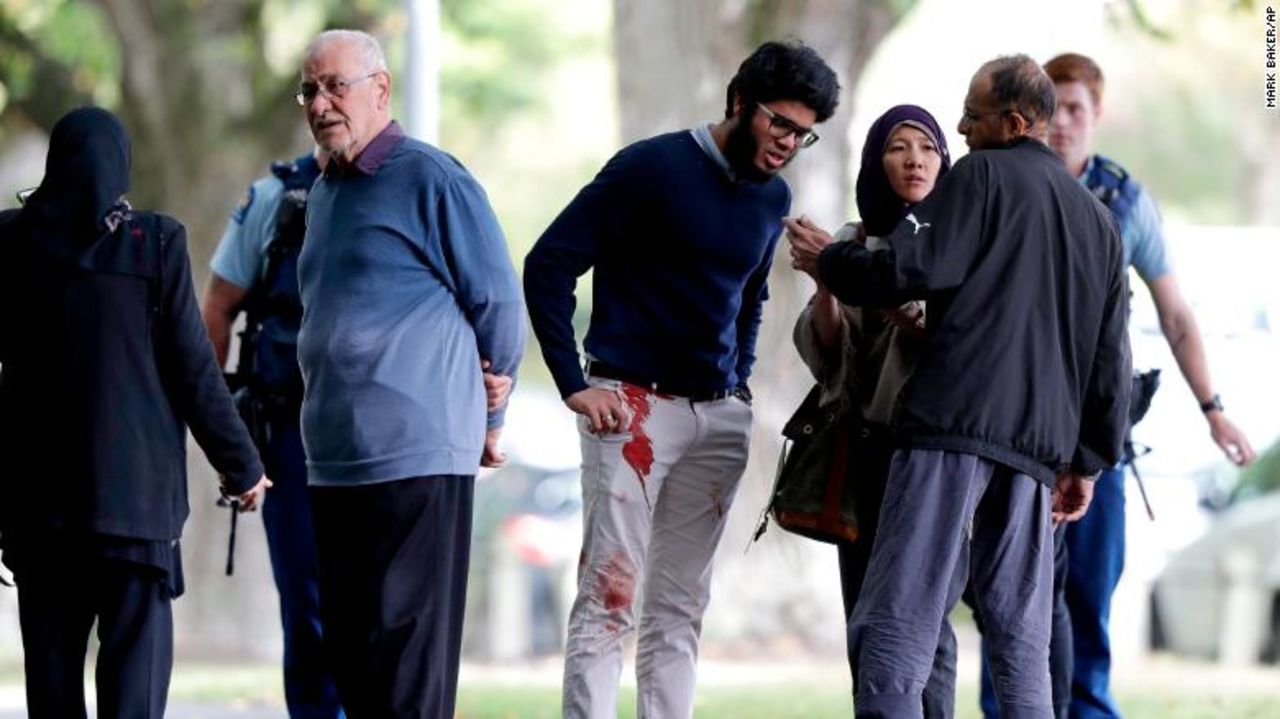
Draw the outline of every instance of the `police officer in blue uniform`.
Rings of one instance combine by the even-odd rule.
[[[333,679],[322,659],[315,540],[307,494],[306,462],[298,424],[304,384],[295,354],[302,309],[296,273],[297,260],[304,238],[307,195],[328,157],[318,151],[289,162],[273,163],[270,174],[254,182],[229,221],[211,262],[212,272],[204,300],[203,317],[219,363],[225,367],[233,322],[239,313],[247,315],[235,374],[229,376],[240,409],[275,484],[270,501],[262,509],[274,579],[279,593],[284,642],[285,697],[291,717],[298,719],[343,717]]]

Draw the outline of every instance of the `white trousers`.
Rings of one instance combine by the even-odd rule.
[[[698,643],[702,617],[709,600],[713,558],[748,455],[753,409],[737,398],[700,402],[666,396],[616,381],[591,378],[592,386],[619,390],[634,415],[629,433],[593,435],[585,418],[580,417],[584,511],[584,541],[579,565],[578,590],[568,623],[563,699],[563,717],[577,719],[612,719],[617,716],[617,689],[621,672],[623,642],[639,625],[636,666],[638,719],[678,719],[692,717]]]

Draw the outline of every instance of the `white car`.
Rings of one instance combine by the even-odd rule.
[[[1240,484],[1218,511],[1207,532],[1173,556],[1155,582],[1152,598],[1152,636],[1154,647],[1231,662],[1280,661],[1280,450],[1274,447],[1243,477]]]

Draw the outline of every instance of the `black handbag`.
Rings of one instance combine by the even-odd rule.
[[[783,428],[784,441],[774,484],[766,514],[755,534],[756,539],[766,530],[769,515],[783,529],[815,540],[833,543],[856,540],[858,536],[856,473],[860,447],[870,435],[863,426],[856,410],[844,407],[820,405],[821,388],[815,385]]]

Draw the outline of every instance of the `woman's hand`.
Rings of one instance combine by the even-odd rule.
[[[805,216],[798,218],[784,218],[783,222],[787,229],[787,237],[791,246],[792,266],[817,280],[817,260],[822,250],[834,241],[832,236]]]
[[[894,309],[881,310],[882,317],[888,322],[913,335],[922,335],[925,328],[925,313],[924,306],[919,302],[913,301],[904,304]]]

